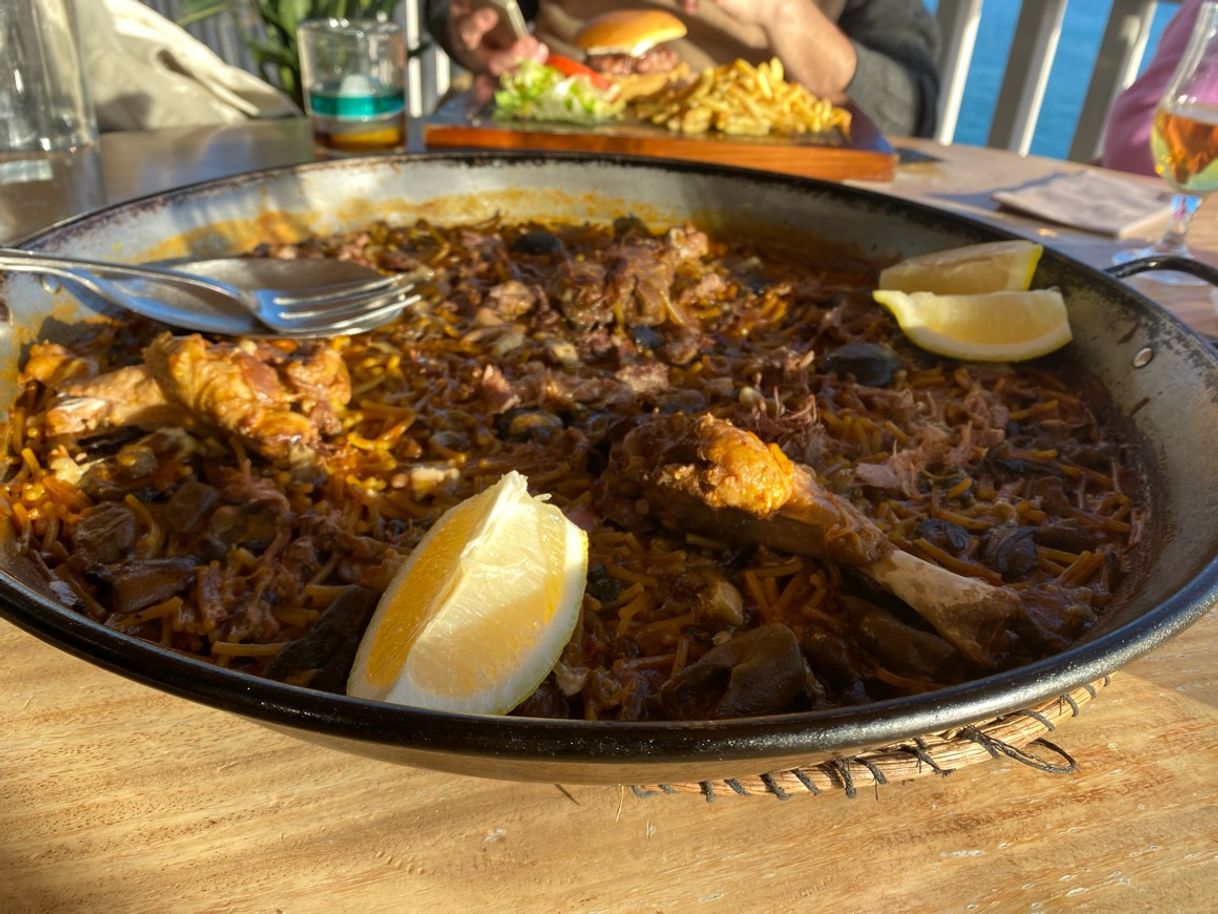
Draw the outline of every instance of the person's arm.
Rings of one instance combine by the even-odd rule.
[[[837,24],[854,45],[858,58],[855,74],[847,90],[851,99],[885,132],[898,135],[931,136],[938,121],[939,77],[936,60],[939,38],[937,23],[920,0],[849,0]]]
[[[836,25],[810,0],[712,0],[717,6],[740,22],[759,25],[765,30],[772,49],[781,60],[789,76],[817,94],[838,102],[849,98],[885,132],[914,135],[930,135],[937,119],[938,77],[934,60],[938,38],[937,25],[920,0],[848,0]]]
[[[1161,98],[1187,45],[1200,8],[1200,0],[1186,0],[1164,30],[1151,62],[1142,75],[1117,97],[1109,113],[1103,139],[1102,163],[1105,167],[1149,175],[1155,174],[1150,138],[1154,116]]]

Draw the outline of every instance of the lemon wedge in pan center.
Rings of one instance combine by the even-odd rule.
[[[1023,291],[1029,289],[1043,250],[1041,245],[1025,240],[1008,241],[970,245],[913,257],[885,269],[880,274],[878,288],[906,292],[929,292],[939,294],[976,294],[1001,291]]]
[[[873,293],[874,299],[890,311],[904,333],[916,346],[937,354],[966,361],[1021,361],[1045,355],[1069,343],[1072,337],[1065,303],[1059,291],[1053,290],[1003,291],[971,295],[941,295],[925,292],[906,293],[892,290],[878,290]]]
[[[358,649],[346,691],[354,696],[447,711],[504,715],[532,693],[553,668],[576,625],[586,582],[587,535],[555,506],[527,493],[527,479],[513,470],[489,488],[451,508],[441,516],[414,549],[382,597]]]

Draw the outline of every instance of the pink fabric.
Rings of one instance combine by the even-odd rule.
[[[1164,30],[1150,64],[1141,76],[1117,97],[1109,116],[1104,135],[1102,164],[1106,167],[1155,176],[1150,146],[1150,136],[1155,110],[1188,43],[1203,0],[1185,0]]]

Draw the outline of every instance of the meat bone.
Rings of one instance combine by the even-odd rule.
[[[824,489],[809,469],[792,462],[774,445],[767,445],[752,433],[709,415],[654,417],[632,430],[613,454],[611,470],[621,494],[641,496],[660,523],[671,530],[695,530],[723,541],[764,545],[786,552],[826,559],[851,567],[907,604],[965,656],[982,666],[991,666],[1007,638],[1007,624],[1020,603],[1014,591],[954,573],[894,547],[877,525],[848,501]]]

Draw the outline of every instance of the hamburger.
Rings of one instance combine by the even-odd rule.
[[[679,77],[686,71],[675,51],[665,43],[687,35],[686,26],[678,17],[661,10],[618,10],[598,16],[588,21],[574,36],[574,44],[584,52],[586,65],[613,81],[623,101],[657,92],[671,80]]]

